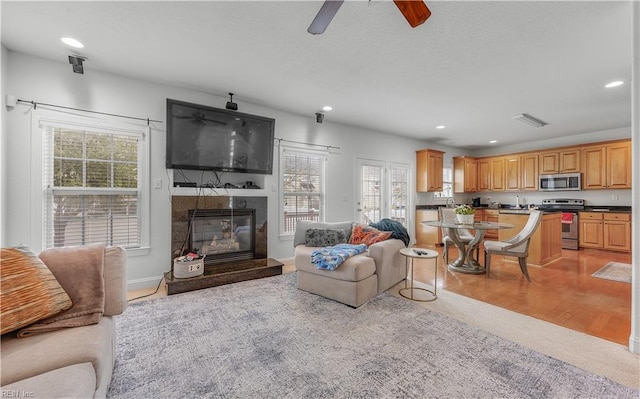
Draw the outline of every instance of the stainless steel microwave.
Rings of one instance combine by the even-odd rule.
[[[581,190],[581,173],[568,173],[564,174],[539,175],[539,191],[566,191]]]

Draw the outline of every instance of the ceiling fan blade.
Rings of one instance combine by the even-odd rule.
[[[328,0],[323,3],[321,8],[312,22],[308,29],[308,32],[315,35],[318,34],[322,34],[326,29],[336,14],[338,10],[341,6],[345,0]]]
[[[394,0],[394,2],[405,18],[411,27],[416,27],[423,23],[430,17],[431,13],[424,1],[418,0]]]

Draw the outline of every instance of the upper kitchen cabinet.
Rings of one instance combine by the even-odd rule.
[[[477,191],[490,191],[491,183],[491,166],[489,158],[477,159]]]
[[[522,154],[520,157],[520,186],[521,190],[538,190],[539,173],[538,170],[538,153],[529,153],[527,154]]]
[[[577,147],[570,148],[545,152],[541,152],[539,156],[539,162],[540,174],[569,173],[577,173],[581,171],[581,149]]]
[[[504,191],[506,187],[505,176],[505,157],[495,157],[490,160],[491,169],[490,190],[493,191]]]
[[[508,156],[504,158],[505,166],[505,190],[520,190],[520,158],[517,154],[513,156]]]
[[[628,140],[623,141],[583,147],[582,152],[583,189],[626,189],[631,188],[631,162],[631,142]]]
[[[444,152],[430,149],[426,149],[416,151],[416,190],[419,192],[437,192],[443,190],[443,164]]]
[[[478,170],[477,159],[470,157],[462,156],[453,158],[454,166],[454,178],[453,183],[454,193],[470,193],[478,191],[477,183],[478,181]]]

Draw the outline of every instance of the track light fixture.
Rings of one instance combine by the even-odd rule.
[[[544,126],[548,124],[528,114],[524,113],[522,114],[514,115],[512,118],[528,124],[537,128],[543,127]]]
[[[86,57],[78,55],[70,55],[68,56],[69,62],[72,66],[74,74],[75,73],[83,74],[84,73],[83,66],[83,62],[89,59],[86,58]]]
[[[230,97],[230,102],[229,100],[226,104],[226,109],[237,111],[238,109],[238,104],[233,102],[233,97],[234,93],[230,93],[232,92],[228,93]]]
[[[323,123],[324,115],[325,114],[321,113],[317,112],[319,113],[315,113],[316,117],[316,122],[319,123]]]

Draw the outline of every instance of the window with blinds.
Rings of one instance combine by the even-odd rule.
[[[116,133],[55,126],[43,126],[43,197],[44,248],[80,245],[100,242],[109,245],[119,245],[129,249],[141,247],[141,169],[142,133]]]
[[[290,149],[285,149],[281,152],[280,163],[282,203],[281,234],[293,234],[298,220],[324,221],[324,207],[326,156],[322,154],[297,151]]]

